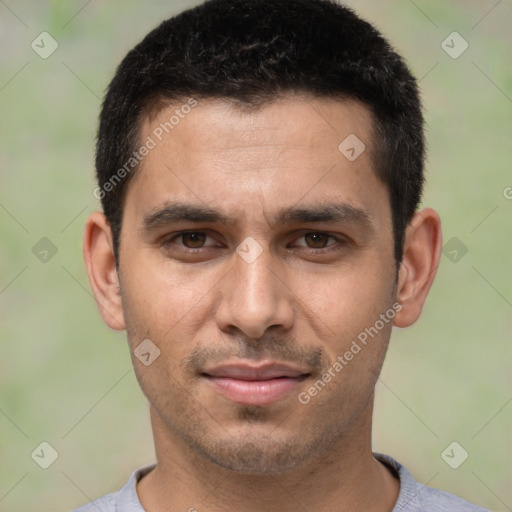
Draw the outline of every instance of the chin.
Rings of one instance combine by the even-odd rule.
[[[222,468],[240,473],[256,475],[273,475],[282,473],[304,465],[317,456],[325,444],[333,442],[322,437],[307,437],[303,431],[298,434],[279,440],[276,432],[256,434],[255,432],[248,434],[242,434],[238,436],[228,433],[225,439],[208,440],[204,438],[189,440],[188,444],[199,455]]]

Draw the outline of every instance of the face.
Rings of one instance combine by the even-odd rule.
[[[176,106],[164,109],[142,125],[140,140],[154,139],[156,146],[145,156],[126,193],[120,245],[120,282],[123,314],[132,354],[145,339],[142,361],[133,355],[134,370],[161,432],[169,441],[188,446],[197,454],[224,467],[245,472],[273,473],[294,467],[357,435],[356,429],[369,422],[374,387],[385,354],[394,314],[396,280],[391,213],[387,190],[375,175],[371,152],[371,113],[356,101],[313,100],[290,96],[256,111],[243,111],[219,100],[199,104],[159,140],[154,130],[173,116]],[[353,133],[367,148],[354,160],[362,145],[338,146]]]

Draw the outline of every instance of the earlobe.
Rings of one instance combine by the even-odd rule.
[[[406,230],[404,244],[403,256],[398,275],[397,300],[403,307],[397,314],[393,324],[398,327],[407,327],[416,322],[420,315],[428,293],[430,289],[437,271],[440,259],[442,242],[441,223],[439,216],[435,210],[427,208],[416,213]]]
[[[111,228],[102,212],[93,212],[87,219],[84,232],[83,245],[83,252],[90,284],[102,318],[109,327],[116,330],[123,330],[125,326],[119,289],[119,279],[116,267],[113,246]]]

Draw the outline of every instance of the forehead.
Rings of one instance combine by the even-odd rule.
[[[127,190],[126,207],[133,200],[141,215],[163,203],[173,200],[194,202],[241,214],[248,209],[268,213],[299,202],[307,196],[310,202],[341,200],[358,208],[372,210],[388,202],[386,189],[375,174],[372,157],[372,115],[368,108],[355,100],[326,100],[295,95],[282,98],[257,109],[243,109],[228,101],[215,100],[199,102],[193,107],[188,99],[168,106],[142,121],[138,143],[151,142],[151,148],[143,159]]]
[[[347,135],[354,134],[366,139],[367,145],[371,143],[370,137],[373,121],[369,108],[358,101],[350,99],[324,99],[306,95],[290,94],[258,107],[240,105],[229,100],[204,100],[190,109],[189,104],[197,100],[185,99],[181,102],[176,102],[146,116],[141,125],[140,138],[152,136],[156,141],[170,147],[174,146],[189,149],[195,152],[202,150],[213,151],[248,149],[257,145],[261,152],[266,145],[269,149],[281,143],[289,148],[305,149],[319,146],[322,141],[329,142],[343,140]],[[232,145],[227,144],[231,140]]]

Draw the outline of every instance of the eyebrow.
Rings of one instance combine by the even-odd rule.
[[[234,220],[227,217],[219,211],[204,205],[198,205],[183,203],[176,203],[166,202],[161,206],[147,213],[144,217],[143,224],[145,230],[151,230],[173,223],[185,221],[199,223],[203,222],[208,223],[234,224]]]
[[[370,229],[373,225],[368,213],[347,203],[317,203],[308,206],[300,207],[293,206],[279,209],[274,218],[275,224],[314,223],[329,223],[358,224]],[[143,224],[143,230],[151,231],[173,223],[181,222],[206,223],[220,223],[226,225],[234,225],[237,220],[224,214],[220,211],[205,205],[200,205],[178,202],[165,202],[164,204],[150,211],[144,215]]]

